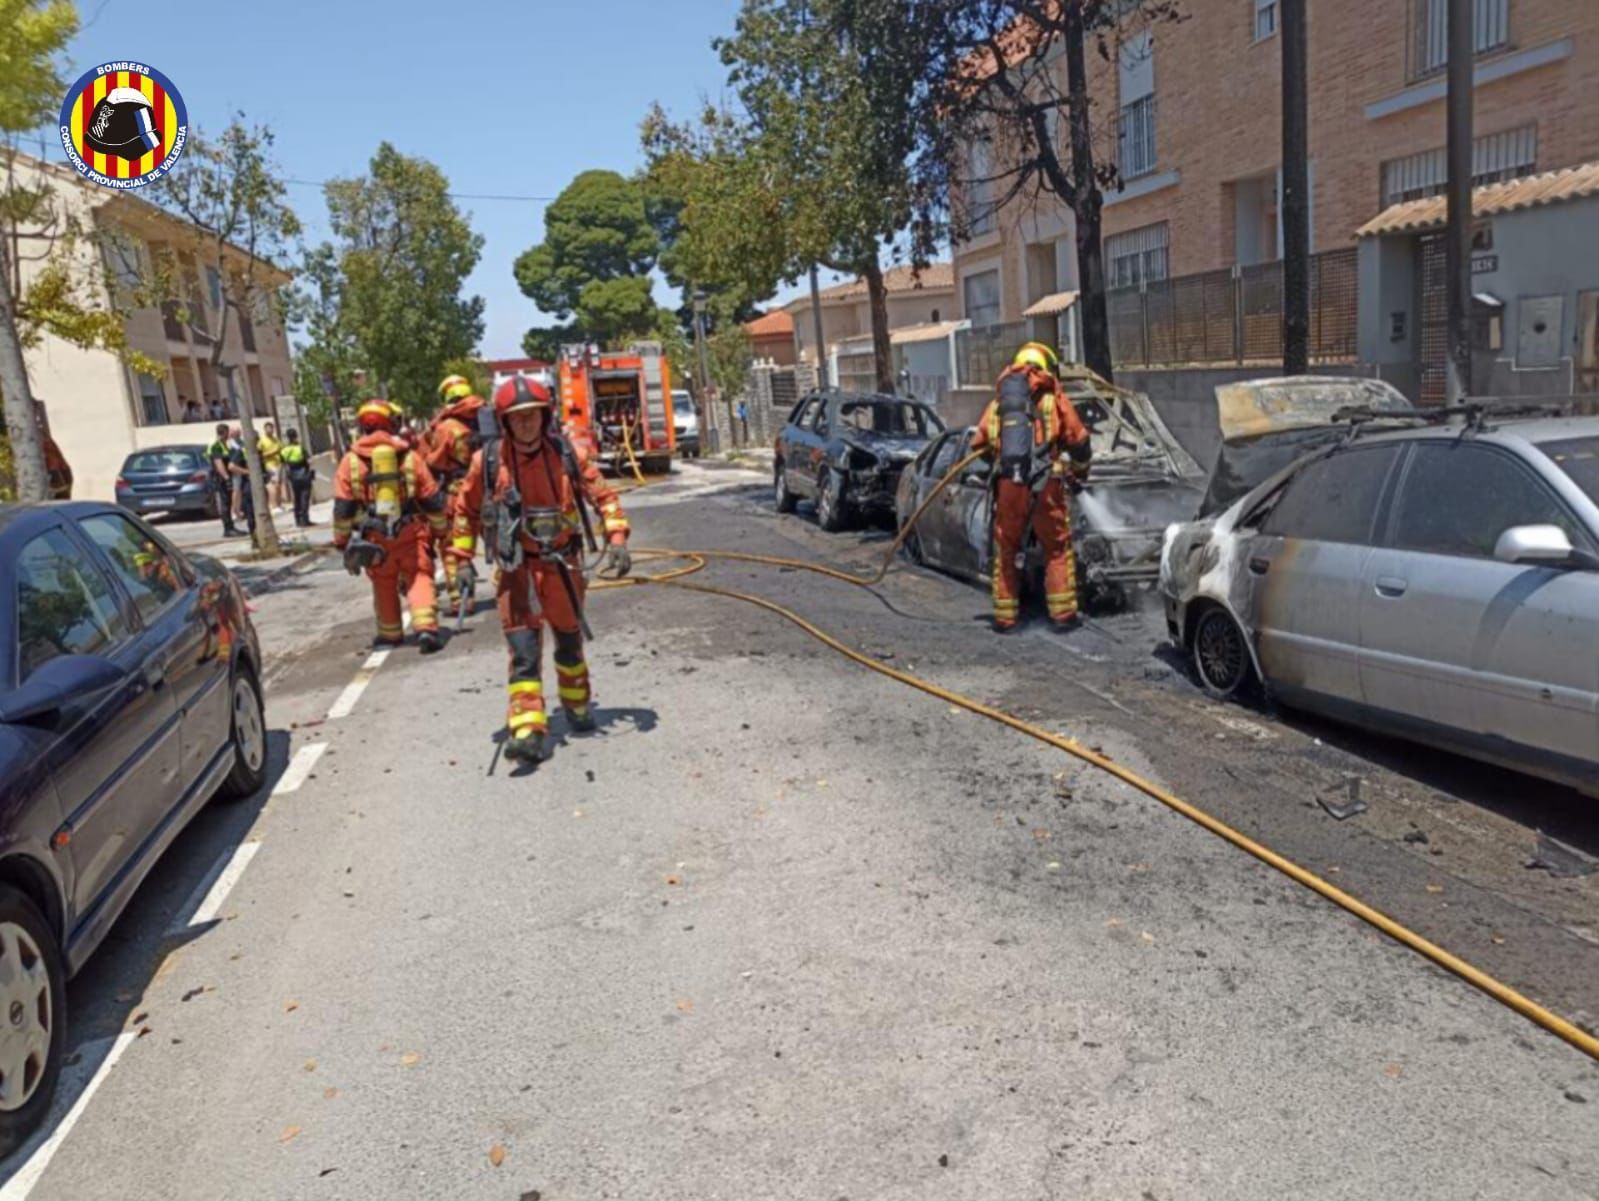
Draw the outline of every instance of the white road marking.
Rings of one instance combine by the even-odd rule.
[[[297,791],[306,781],[321,756],[327,748],[326,741],[315,741],[301,746],[291,760],[283,775],[272,790],[271,796],[285,795]]]
[[[219,911],[251,860],[260,848],[260,841],[252,840],[240,844],[220,872],[186,924],[190,928],[208,923],[216,919]]]
[[[0,1189],[0,1201],[25,1201],[37,1185],[64,1140],[81,1117],[91,1099],[128,1047],[137,1037],[137,1031],[125,1030],[113,1040],[101,1040],[80,1048],[77,1069],[85,1073],[106,1043],[110,1045],[66,1113],[52,1128],[49,1117],[35,1138],[41,1140],[30,1153],[27,1144],[17,1153],[27,1157]],[[72,1079],[74,1068],[65,1068],[58,1086],[58,1106],[67,1102],[77,1082]]]
[[[328,711],[328,720],[337,720],[350,716],[361,696],[391,652],[388,648],[374,650]]]

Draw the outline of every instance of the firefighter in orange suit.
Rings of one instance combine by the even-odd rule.
[[[438,389],[443,407],[434,418],[426,434],[425,449],[428,466],[447,495],[449,511],[453,514],[456,498],[463,485],[478,440],[477,417],[486,402],[474,394],[470,382],[460,375],[450,375],[441,382]],[[448,531],[437,544],[437,553],[442,556],[450,604],[454,607],[460,605],[456,558],[448,553]]]
[[[1035,532],[1044,555],[1046,607],[1056,629],[1068,630],[1079,624],[1075,559],[1071,530],[1069,492],[1086,478],[1092,455],[1089,431],[1055,379],[1058,362],[1052,350],[1036,342],[1023,347],[997,382],[995,398],[984,411],[973,440],[973,449],[985,450],[995,463],[992,584],[993,625],[999,633],[1014,630],[1020,615],[1022,561],[1029,527]]]
[[[519,375],[497,388],[493,402],[502,437],[488,441],[475,453],[455,507],[451,553],[458,558],[458,571],[468,575],[480,529],[490,562],[495,566],[499,613],[510,653],[505,754],[515,760],[536,764],[549,756],[548,723],[542,684],[542,629],[547,624],[553,632],[558,693],[570,730],[581,733],[595,729],[584,643],[582,552],[585,538],[594,536],[586,503],[597,511],[607,544],[599,572],[617,579],[632,568],[627,545],[629,526],[616,496],[584,447],[567,442],[557,425],[549,390],[538,382]]]
[[[405,593],[421,650],[429,654],[441,648],[433,573],[433,541],[447,529],[446,498],[420,454],[395,433],[399,413],[387,401],[375,400],[364,403],[357,413],[361,435],[337,467],[334,494],[334,546],[344,552],[345,565],[352,575],[363,569],[372,583],[377,627],[376,646],[398,646],[404,639],[401,592]]]

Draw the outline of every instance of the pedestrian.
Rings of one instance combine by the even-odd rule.
[[[53,500],[71,500],[74,480],[72,470],[58,444],[53,439],[44,402],[35,399],[34,410],[42,444],[43,455],[47,472],[49,496]]]
[[[297,430],[291,428],[284,433],[285,440],[281,450],[281,458],[288,485],[292,492],[294,519],[297,527],[304,528],[311,526],[310,509],[314,479],[314,470],[305,446],[300,443]]]
[[[437,485],[422,455],[397,436],[398,410],[384,400],[369,400],[358,411],[359,438],[337,466],[334,494],[334,546],[344,552],[345,566],[353,575],[363,569],[372,584],[377,633],[374,646],[400,646],[404,637],[401,591],[405,594],[422,654],[441,650],[434,578],[433,544],[436,531],[446,528],[445,494]]]
[[[257,438],[257,449],[261,460],[268,503],[276,511],[282,511],[287,503],[285,482],[282,472],[281,443],[277,438],[275,424],[269,420],[264,423],[263,431]]]
[[[199,405],[191,399],[180,397],[180,403],[183,409],[185,423],[204,421],[204,415]]]
[[[222,521],[225,536],[239,536],[241,532],[236,527],[233,514],[233,497],[234,491],[230,466],[230,428],[224,423],[217,425],[215,431],[216,437],[206,450],[207,461],[210,466],[210,486],[215,507]]]
[[[256,519],[253,494],[250,487],[248,462],[239,427],[232,427],[228,447],[228,468],[232,482],[234,514],[235,520],[242,519],[250,533],[254,534],[256,527]]]
[[[749,440],[748,417],[748,409],[747,402],[741,399],[737,407],[737,416],[740,423],[742,432],[741,445],[747,445]]]
[[[1068,492],[1086,478],[1093,455],[1089,432],[1055,377],[1059,362],[1053,351],[1039,343],[1025,344],[996,383],[996,394],[979,420],[972,446],[998,461],[994,470],[992,596],[994,629],[1002,634],[1015,628],[1020,616],[1021,564],[1029,528],[1035,533],[1045,557],[1045,601],[1052,626],[1065,631],[1080,624]]]
[[[207,400],[207,412],[210,420],[215,421],[221,421],[225,419],[227,415],[226,411],[217,399],[213,397]]]
[[[619,579],[632,569],[627,544],[629,525],[615,494],[582,444],[569,444],[556,426],[551,395],[544,385],[519,374],[495,391],[494,407],[501,434],[474,454],[454,512],[452,546],[463,587],[469,587],[478,532],[484,530],[489,560],[496,570],[499,612],[510,655],[504,752],[512,760],[535,764],[549,757],[548,726],[542,684],[542,632],[546,623],[553,629],[558,695],[573,733],[594,731],[589,673],[584,654],[582,556],[585,501],[599,512],[608,544],[599,571]]]

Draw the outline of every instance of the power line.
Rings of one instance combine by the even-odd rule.
[[[456,200],[476,200],[549,203],[558,198],[551,196],[514,195],[498,194],[472,194],[451,192],[445,194],[450,198]],[[281,181],[291,185],[325,188],[330,181],[315,181],[290,178],[286,178]]]

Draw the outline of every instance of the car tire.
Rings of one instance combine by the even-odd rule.
[[[788,486],[785,464],[779,459],[774,465],[774,490],[775,506],[778,513],[786,514],[794,512],[797,506],[798,498]]]
[[[259,687],[252,672],[246,666],[236,668],[230,681],[230,741],[235,750],[235,763],[217,795],[224,799],[241,799],[252,796],[265,784],[267,773],[267,743],[263,704]]]
[[[842,531],[848,525],[849,517],[847,500],[844,496],[844,478],[841,473],[825,467],[818,479],[816,507],[818,522],[821,529],[829,533]]]
[[[905,552],[910,561],[917,565],[923,565],[925,562],[919,534],[913,529],[908,535],[904,543]]]
[[[1232,700],[1246,689],[1253,677],[1253,667],[1245,634],[1230,614],[1220,606],[1211,606],[1201,614],[1194,629],[1192,655],[1196,676],[1207,695],[1219,700]]]
[[[27,1028],[32,1038],[12,1042],[0,1058],[7,1098],[0,1109],[0,1157],[9,1156],[33,1134],[48,1115],[58,1080],[65,1045],[66,1007],[63,961],[55,933],[33,902],[16,889],[0,884],[0,960],[9,969],[0,975],[7,982],[0,989],[0,1012],[7,1016],[8,1035]],[[15,1080],[21,1096],[13,1096],[9,1089]],[[19,963],[8,962],[14,955]]]

